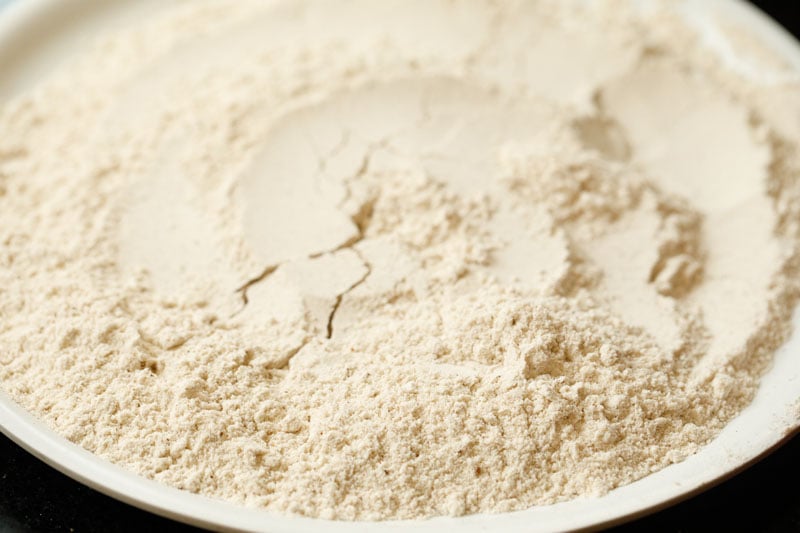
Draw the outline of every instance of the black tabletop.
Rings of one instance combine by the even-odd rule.
[[[0,434],[0,533],[49,531],[78,532],[107,531],[127,532],[154,531],[199,531],[126,505],[96,492],[57,472],[28,454]],[[800,437],[795,437],[772,455],[730,480],[692,499],[614,530],[619,533],[648,532],[685,533],[715,531],[800,532]],[[800,37],[800,5],[797,0],[763,0],[754,2]]]

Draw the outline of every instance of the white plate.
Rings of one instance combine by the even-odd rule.
[[[0,392],[0,431],[50,465],[94,489],[141,508],[191,524],[217,529],[278,532],[311,531],[321,533],[413,530],[417,532],[438,532],[454,526],[465,532],[494,530],[526,532],[581,529],[616,523],[642,515],[692,495],[738,472],[782,443],[800,429],[800,335],[796,335],[779,352],[752,405],[734,419],[712,443],[688,459],[599,498],[578,500],[512,513],[412,521],[346,523],[276,515],[264,511],[242,508],[167,487],[120,469],[58,436]],[[0,12],[0,102],[32,85],[66,55],[85,45],[87,35],[145,16],[159,5],[160,0],[86,0],[66,2],[58,0],[26,0],[14,2]],[[783,29],[746,3],[735,0],[685,0],[686,13],[702,29],[709,43],[723,54],[731,54],[720,33],[716,30],[710,13],[718,12],[753,29],[800,72],[800,47]],[[753,71],[752,66],[736,63],[736,68]],[[796,315],[795,326],[800,326],[800,315]]]

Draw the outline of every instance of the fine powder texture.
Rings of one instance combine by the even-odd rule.
[[[789,79],[763,86],[726,65],[667,5],[639,14],[622,2],[434,0],[176,2],[156,18],[101,38],[30,92],[0,109],[0,380],[3,390],[69,440],[125,468],[175,487],[267,510],[334,519],[390,519],[508,511],[603,493],[686,458],[707,443],[750,402],[775,350],[788,337],[796,297],[800,198],[800,85]]]

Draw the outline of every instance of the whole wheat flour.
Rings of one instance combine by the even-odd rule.
[[[337,519],[384,519],[506,511],[606,492],[683,459],[711,440],[753,397],[759,377],[789,330],[797,280],[800,130],[780,110],[800,109],[800,85],[790,80],[762,88],[726,67],[675,14],[659,10],[643,16],[625,9],[626,2],[593,2],[588,8],[560,1],[248,1],[177,2],[158,18],[104,37],[34,90],[11,101],[0,112],[0,381],[6,392],[68,439],[130,470],[182,489],[270,510]]]

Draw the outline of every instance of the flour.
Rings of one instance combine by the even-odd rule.
[[[800,109],[800,85],[761,88],[733,73],[689,37],[677,44],[662,28],[693,34],[666,12],[647,20],[611,1],[583,9],[566,2],[288,1],[194,2],[168,8],[160,18],[106,37],[34,90],[8,103],[1,112],[0,165],[0,381],[12,397],[67,438],[116,464],[172,486],[266,510],[335,519],[391,519],[508,511],[604,493],[695,454],[750,402],[773,353],[788,335],[797,289],[800,130],[775,109],[775,93],[788,109]]]

